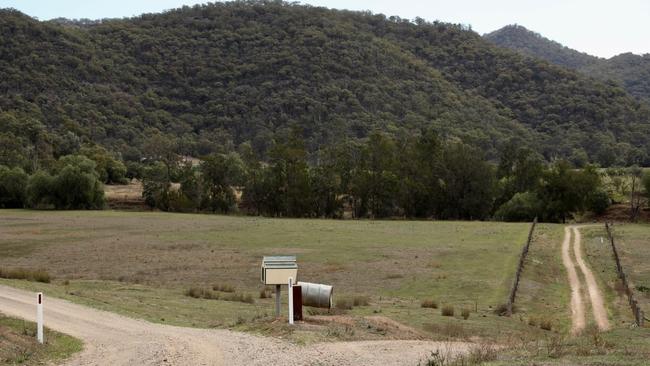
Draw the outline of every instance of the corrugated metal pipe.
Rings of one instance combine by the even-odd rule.
[[[297,285],[301,286],[302,294],[302,300],[303,306],[307,306],[321,308],[332,308],[333,286],[328,285],[304,282],[298,282]]]

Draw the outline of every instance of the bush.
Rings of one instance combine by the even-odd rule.
[[[463,319],[467,320],[470,316],[470,310],[467,308],[463,308],[461,311],[461,315]]]
[[[428,299],[421,301],[421,307],[424,308],[428,308],[437,309],[438,307],[438,302],[434,300]]]
[[[454,307],[450,305],[447,305],[442,307],[441,312],[442,316],[450,316],[448,317],[454,316],[455,312],[455,311]]]
[[[601,189],[598,189],[590,194],[587,199],[587,209],[598,215],[604,213],[610,205],[611,203],[608,193]]]
[[[542,203],[536,194],[531,192],[526,192],[524,193],[517,193],[507,202],[500,206],[497,210],[494,215],[497,220],[508,221],[532,221],[542,210]]]

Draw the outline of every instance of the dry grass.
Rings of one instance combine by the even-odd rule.
[[[235,288],[233,285],[227,284],[217,284],[213,286],[213,290],[216,291],[231,293],[235,292]]]
[[[470,316],[470,309],[466,308],[463,308],[461,311],[461,315],[464,320],[467,320]]]
[[[42,270],[30,270],[22,268],[12,269],[6,269],[0,268],[0,278],[9,279],[14,279],[25,280],[44,283],[50,283],[51,279],[50,275],[46,271]]]

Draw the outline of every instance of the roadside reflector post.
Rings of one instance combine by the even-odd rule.
[[[288,297],[289,317],[289,324],[292,325],[294,324],[294,316],[293,295],[293,278],[289,276],[288,283]]]
[[[40,344],[44,344],[43,322],[43,293],[38,292],[40,293],[37,293],[37,339]]]

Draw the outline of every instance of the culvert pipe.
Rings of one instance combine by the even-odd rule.
[[[321,308],[332,308],[333,286],[328,285],[304,282],[298,282],[297,285],[301,286],[302,302],[302,306],[307,306]]]

